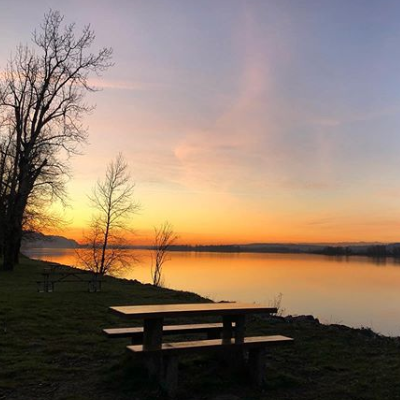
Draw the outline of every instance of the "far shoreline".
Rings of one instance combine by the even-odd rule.
[[[277,242],[273,243],[257,242],[259,243],[225,244],[207,244],[203,245],[179,244],[174,244],[170,246],[169,251],[174,252],[194,252],[199,253],[203,252],[214,253],[247,253],[266,254],[270,253],[283,254],[313,254],[331,256],[342,256],[346,257],[351,256],[365,256],[371,258],[382,259],[390,257],[396,259],[400,259],[400,243],[366,242],[341,242],[331,243],[327,242],[311,243],[281,243]],[[25,233],[22,249],[43,248],[53,248],[64,249],[85,248],[86,245],[63,236],[51,235],[45,235],[41,233],[29,231]],[[125,249],[136,250],[151,250],[155,248],[151,245],[131,245],[124,246]]]
[[[252,245],[174,245],[168,250],[172,252],[203,253],[238,254],[274,254],[319,255],[338,258],[359,257],[364,257],[377,260],[391,259],[400,261],[400,244],[395,243],[386,245],[363,245],[343,246],[299,245],[295,244],[291,245],[266,244],[254,246]],[[78,244],[75,246],[58,246],[55,242],[52,246],[50,242],[37,244],[33,243],[23,245],[21,252],[39,249],[64,250],[85,249],[87,245]],[[153,246],[141,246],[129,245],[124,247],[126,250],[144,250],[149,251],[153,250]]]

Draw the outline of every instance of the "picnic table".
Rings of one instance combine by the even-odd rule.
[[[141,329],[142,337],[141,343],[128,346],[127,349],[137,354],[146,354],[146,360],[149,373],[156,376],[169,395],[173,395],[176,391],[177,385],[177,355],[196,351],[219,350],[227,351],[231,354],[241,354],[245,349],[249,351],[249,371],[259,384],[263,381],[265,372],[263,354],[266,347],[290,343],[293,339],[280,335],[252,337],[246,337],[245,333],[246,327],[246,317],[253,314],[273,314],[277,312],[277,308],[254,304],[232,303],[196,303],[192,304],[170,304],[119,306],[110,307],[111,312],[125,318],[143,320],[143,328],[127,328],[126,332]],[[188,318],[200,316],[216,316],[222,319],[220,326],[220,339],[177,342],[163,342],[164,335],[171,331],[176,334],[180,333],[179,325],[169,326],[164,324],[167,318]],[[111,331],[115,331],[115,337],[124,337],[120,335],[121,329],[104,329],[106,334],[112,337]],[[192,325],[182,325],[182,332],[187,333],[191,327],[194,331],[199,324]],[[216,324],[208,324],[209,329],[217,329]],[[196,332],[200,331],[199,327]]]
[[[132,319],[143,319],[143,350],[151,350],[160,349],[162,345],[163,327],[165,318],[176,317],[213,316],[221,316],[223,325],[222,332],[222,338],[226,340],[232,338],[234,332],[234,338],[236,343],[243,342],[245,335],[245,323],[247,315],[259,313],[268,314],[272,314],[277,312],[276,308],[253,304],[231,303],[196,303],[192,304],[170,304],[150,305],[128,306],[118,306],[110,307],[111,312],[124,317]],[[233,331],[233,324],[235,324],[235,328]]]
[[[85,270],[79,270],[75,268],[64,267],[57,264],[50,264],[51,266],[43,268],[42,274],[42,280],[38,281],[37,282],[39,292],[47,292],[45,293],[54,292],[55,284],[64,283],[87,283],[89,292],[97,292],[101,291],[102,277],[98,274]]]

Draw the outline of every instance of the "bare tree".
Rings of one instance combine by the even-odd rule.
[[[22,233],[24,214],[32,192],[40,188],[42,193],[51,198],[64,198],[65,177],[68,172],[68,156],[78,153],[80,145],[86,141],[87,131],[82,125],[82,116],[93,109],[83,101],[85,92],[95,90],[88,81],[90,73],[99,73],[112,65],[111,60],[112,50],[104,47],[96,54],[90,53],[89,49],[95,38],[93,30],[87,25],[76,38],[74,24],[63,25],[63,17],[56,11],[50,11],[45,16],[39,32],[35,31],[32,39],[35,48],[19,45],[0,80],[0,148],[5,149],[8,169],[6,173],[2,173],[1,178],[5,193],[2,204],[3,232],[3,268],[9,270],[17,263]]]
[[[126,242],[123,234],[130,230],[130,222],[132,215],[138,211],[140,205],[132,200],[134,187],[128,172],[128,167],[120,153],[114,161],[108,165],[104,181],[98,181],[89,198],[92,206],[96,211],[93,216],[89,234],[86,238],[88,248],[79,251],[78,256],[86,268],[96,273],[103,275],[115,270],[126,266],[135,261],[131,251],[127,250],[125,246]]]
[[[169,260],[168,255],[171,246],[178,238],[173,229],[173,226],[167,221],[157,227],[154,228],[154,244],[152,252],[152,279],[155,286],[163,286],[163,278],[162,274],[163,268],[164,263]]]

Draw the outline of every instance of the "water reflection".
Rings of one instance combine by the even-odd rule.
[[[282,305],[289,314],[312,314],[327,323],[341,323],[356,327],[370,327],[385,334],[400,335],[400,319],[396,318],[400,313],[400,273],[399,262],[389,258],[385,260],[362,257],[334,257],[314,255],[292,254],[194,253],[177,252],[171,254],[171,261],[165,264],[165,286],[177,289],[193,291],[216,300],[232,300],[270,304],[279,293],[283,294]],[[31,257],[76,266],[75,251],[68,249],[35,249],[28,252]],[[150,282],[151,278],[149,251],[139,251],[140,263],[120,274],[123,278],[137,279],[143,282]]]

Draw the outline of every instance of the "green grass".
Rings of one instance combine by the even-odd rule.
[[[125,350],[126,340],[109,340],[102,335],[101,328],[126,325],[126,321],[107,312],[110,305],[167,303],[208,301],[195,294],[159,288],[137,282],[106,278],[101,293],[87,293],[85,284],[77,283],[56,285],[54,293],[38,293],[36,283],[45,264],[24,258],[14,272],[0,272],[0,399],[41,399],[77,400],[84,399],[152,399],[162,397],[156,384],[148,381],[142,364],[128,355]],[[282,334],[296,338],[295,346],[270,351],[268,362],[268,381],[263,389],[252,388],[243,374],[227,372],[213,355],[182,358],[180,365],[179,399],[324,399],[329,400],[400,399],[400,346],[398,340],[379,336],[368,330],[355,330],[337,326],[324,326],[310,321],[286,320],[282,318],[254,319],[249,321],[249,334]]]

